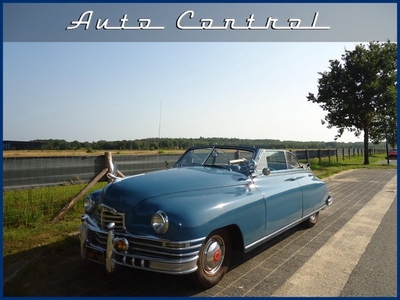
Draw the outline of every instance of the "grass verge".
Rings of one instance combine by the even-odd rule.
[[[77,230],[80,223],[80,217],[83,211],[83,201],[84,197],[75,204],[64,216],[60,221],[56,222],[51,221],[56,214],[75,196],[85,187],[84,183],[71,186],[62,186],[13,191],[3,191],[3,256],[25,251],[34,248],[60,241],[73,232]],[[95,185],[88,193],[100,188],[104,187],[106,183],[102,182]]]
[[[364,158],[363,156],[347,158],[344,159],[340,157],[336,162],[336,158],[332,158],[330,163],[327,157],[323,159],[320,165],[317,159],[310,160],[311,169],[312,169],[315,175],[322,179],[347,170],[362,168],[370,169],[385,168],[397,168],[397,165],[392,164],[388,164],[384,154],[369,157],[369,165],[364,165]]]

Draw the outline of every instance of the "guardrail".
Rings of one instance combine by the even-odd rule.
[[[35,157],[3,158],[3,190],[15,190],[60,185],[67,185],[79,183],[87,183],[102,171],[106,164],[105,155],[95,156],[87,156],[77,157],[72,156],[60,157]],[[117,165],[119,170],[126,176],[164,169],[169,166],[170,167],[177,161],[180,155],[113,155],[113,160]],[[292,152],[303,162],[307,162],[311,159],[317,158],[321,162],[323,158],[333,161],[353,156],[363,156],[363,149],[324,149],[310,150],[293,150]],[[372,149],[370,154],[380,153],[384,153],[385,149]],[[106,175],[99,180],[102,181],[107,181]]]

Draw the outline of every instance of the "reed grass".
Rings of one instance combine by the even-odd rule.
[[[44,223],[48,222],[76,195],[84,188],[85,184],[77,184],[73,185],[52,187],[36,188],[25,190],[7,191],[3,191],[3,227],[18,227],[33,228]],[[65,217],[66,219],[75,217],[83,212],[83,198],[67,213]],[[105,183],[98,183],[88,192],[104,187]]]

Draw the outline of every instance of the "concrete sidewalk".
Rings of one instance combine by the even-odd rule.
[[[396,197],[397,191],[397,176],[395,176],[361,209],[315,253],[315,255],[311,258],[272,295],[289,297],[302,296],[306,297],[313,296],[323,296],[336,297],[340,295],[352,272],[380,224]]]

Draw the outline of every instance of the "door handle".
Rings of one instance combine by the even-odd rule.
[[[297,175],[294,176],[290,179],[291,181],[300,180],[300,179],[306,177],[304,176],[295,176]]]

